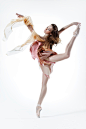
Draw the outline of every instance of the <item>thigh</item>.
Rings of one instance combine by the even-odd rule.
[[[43,73],[47,75],[50,75],[51,71],[50,70],[50,66],[48,65],[43,65],[39,64],[40,67]]]
[[[61,53],[63,54],[59,54],[48,57],[47,60],[53,62],[57,62],[68,58],[69,56],[65,53]]]
[[[46,86],[49,78],[44,75],[44,73],[42,73],[42,86]]]

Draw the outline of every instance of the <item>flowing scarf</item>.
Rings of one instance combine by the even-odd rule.
[[[26,42],[20,45],[19,45],[10,51],[7,52],[6,55],[10,55],[19,53],[20,52],[25,50],[29,43],[34,42],[36,40],[43,42],[46,40],[44,40],[38,35],[34,29],[34,26],[32,20],[30,16],[26,16],[16,19],[12,19],[10,23],[8,24],[7,25],[4,30],[4,34],[3,41],[6,41],[11,33],[12,33],[13,29],[14,28],[25,24],[26,25],[31,25],[33,29],[32,33],[31,34],[27,39]]]

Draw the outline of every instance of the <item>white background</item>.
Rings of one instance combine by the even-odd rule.
[[[86,0],[48,0],[44,1],[38,0],[14,0],[16,1],[9,0],[5,0],[0,2],[0,116],[1,120],[3,119],[8,120],[9,118],[9,122],[5,121],[6,123],[2,122],[1,129],[5,129],[5,127],[13,128],[21,127],[21,123],[23,129],[27,124],[26,128],[39,128],[37,127],[29,121],[29,126],[26,120],[26,124],[22,122],[20,123],[16,123],[15,126],[11,127],[10,123],[12,119],[24,119],[28,120],[28,118],[36,118],[36,107],[40,93],[42,84],[42,72],[38,65],[38,61],[32,59],[31,54],[29,51],[30,44],[24,51],[14,55],[8,56],[7,57],[6,52],[12,49],[20,44],[23,44],[31,33],[25,25],[15,28],[14,28],[12,33],[5,43],[2,39],[4,34],[4,30],[7,24],[13,19],[17,19],[16,13],[18,13],[27,16],[31,16],[34,26],[35,31],[42,36],[44,35],[44,29],[49,25],[53,23],[57,25],[59,29],[73,22],[81,22],[81,27],[80,32],[75,40],[71,51],[70,58],[58,62],[54,65],[53,69],[53,73],[51,74],[47,84],[47,93],[43,101],[42,106],[41,116],[45,117],[50,116],[60,115],[80,111],[86,111],[86,66],[86,38],[85,34],[86,28]],[[59,54],[65,52],[66,45],[68,44],[71,39],[73,35],[74,30],[76,29],[76,25],[73,25],[62,33],[60,36],[62,44],[56,45],[58,46],[53,46],[53,50]],[[58,126],[54,125],[55,128],[63,128],[62,124]],[[49,127],[49,124],[44,121],[46,124],[45,128],[50,127],[53,128],[52,126]],[[76,119],[75,124],[76,126]],[[86,121],[86,116],[85,119]],[[54,122],[54,117],[53,120]],[[65,126],[67,129],[66,125]]]

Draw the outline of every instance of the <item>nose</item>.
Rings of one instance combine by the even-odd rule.
[[[47,29],[48,28],[45,28],[45,32]]]

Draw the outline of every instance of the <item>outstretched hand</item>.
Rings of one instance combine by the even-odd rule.
[[[80,24],[81,26],[81,23],[79,22],[74,22],[71,24],[76,25]]]
[[[19,14],[17,12],[16,15],[20,18],[24,16]]]

